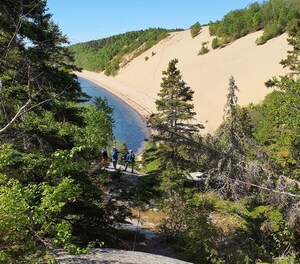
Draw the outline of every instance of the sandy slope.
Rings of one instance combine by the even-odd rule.
[[[263,32],[256,32],[236,41],[221,49],[212,50],[209,42],[210,52],[204,55],[196,55],[205,41],[212,42],[212,37],[209,36],[208,27],[204,27],[200,35],[192,39],[189,30],[172,33],[169,37],[156,45],[148,51],[136,58],[123,68],[116,77],[108,77],[103,74],[84,71],[78,75],[90,80],[113,92],[145,116],[155,111],[155,102],[162,78],[162,71],[166,69],[170,60],[176,58],[180,61],[177,66],[181,72],[184,81],[195,91],[194,98],[194,104],[198,122],[205,123],[207,131],[213,132],[222,121],[223,109],[225,104],[229,77],[233,76],[240,91],[238,95],[240,105],[245,105],[251,102],[258,103],[270,90],[264,86],[264,82],[274,76],[282,75],[286,72],[279,63],[281,59],[284,59],[289,48],[285,34],[269,41],[264,45],[258,47],[254,42]],[[145,56],[150,57],[146,62]],[[153,57],[152,52],[157,52]]]

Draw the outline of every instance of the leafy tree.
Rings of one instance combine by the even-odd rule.
[[[84,107],[84,111],[83,113],[84,119],[86,124],[82,130],[82,134],[78,139],[80,145],[84,145],[88,147],[92,150],[92,156],[100,154],[102,146],[106,146],[112,141],[113,135],[112,127],[113,129],[114,121],[112,115],[114,110],[108,105],[107,100],[98,97],[94,100],[94,104],[91,106]]]
[[[0,263],[22,262],[24,261],[31,263],[38,261],[43,255],[44,250],[56,246],[67,245],[71,240],[71,226],[67,219],[60,218],[59,214],[63,207],[70,201],[76,199],[78,190],[71,180],[66,178],[59,184],[54,187],[45,183],[39,184],[32,184],[27,186],[23,186],[16,180],[6,178],[4,175],[0,175],[0,206],[1,210],[0,217],[0,240],[1,244],[0,251]],[[37,196],[42,197],[41,201],[37,202]]]
[[[166,198],[169,201],[164,209],[167,216],[163,223],[162,228],[168,240],[173,243],[178,256],[183,259],[194,263],[212,263],[216,250],[220,232],[213,222],[210,216],[215,209],[215,201],[205,194],[193,194],[188,191],[181,193],[173,193],[173,195]]]
[[[289,73],[281,77],[272,79],[265,83],[269,87],[273,86],[277,89],[267,96],[262,104],[255,107],[256,114],[255,125],[255,135],[257,139],[267,150],[272,158],[279,166],[278,171],[298,180],[299,180],[299,155],[300,157],[299,148],[300,144],[299,131],[300,127],[299,116],[300,103],[299,98],[300,84],[299,75],[300,77],[299,60],[299,42],[300,36],[298,28],[299,28],[299,20],[290,29],[290,35],[288,40],[293,48],[288,54],[287,59],[282,60],[281,64],[290,69]]]

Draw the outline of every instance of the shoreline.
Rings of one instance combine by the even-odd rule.
[[[147,125],[147,118],[151,113],[134,101],[115,90],[110,88],[113,85],[104,85],[102,81],[101,83],[101,78],[100,76],[96,76],[97,78],[91,75],[101,75],[100,73],[85,71],[83,69],[83,72],[74,72],[74,74],[78,77],[82,78],[93,83],[103,89],[106,90],[118,98],[125,104],[129,107],[140,117],[141,121],[145,124],[145,127],[144,131],[146,135],[146,138],[149,138],[151,134],[151,130]],[[137,160],[140,160],[144,149],[145,149],[145,140],[138,149],[137,148],[135,155],[136,153]]]
[[[129,96],[113,88],[114,85],[118,86],[122,86],[123,85],[116,80],[111,79],[115,77],[110,77],[106,76],[102,73],[92,72],[84,70],[80,72],[77,71],[73,73],[78,77],[80,77],[92,82],[100,86],[104,89],[110,92],[120,99],[125,103],[131,107],[134,111],[138,113],[145,122],[146,122],[147,119],[153,112],[130,98],[129,97]],[[94,75],[99,75],[97,76]]]
[[[129,90],[133,91],[135,87],[124,83],[125,82],[119,81],[116,77],[108,76],[104,75],[104,73],[95,72],[84,70],[80,72],[77,71],[73,73],[78,77],[80,77],[92,82],[104,89],[108,91],[117,97],[130,107],[139,115],[140,115],[143,121],[146,122],[148,117],[152,114],[156,112],[156,107],[153,107],[148,103],[152,101],[154,106],[156,98],[151,97],[147,98],[144,93],[142,96],[145,96],[144,101],[147,101],[148,106],[141,106],[141,102],[137,102],[138,100],[131,99],[129,93],[126,94],[125,88],[129,89]],[[214,130],[209,125],[204,123],[200,121],[205,127],[200,133],[207,134],[207,133],[214,134]],[[148,137],[151,133],[151,129],[147,128],[147,133]],[[195,120],[198,121],[200,120]]]

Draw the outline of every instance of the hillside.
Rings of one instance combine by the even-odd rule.
[[[141,54],[120,70],[118,75],[114,77],[106,76],[102,73],[96,73],[85,71],[77,75],[91,80],[110,90],[132,106],[144,116],[156,111],[155,102],[160,86],[162,75],[162,71],[166,69],[169,61],[175,58],[179,60],[178,66],[185,82],[195,91],[194,102],[197,122],[204,122],[208,131],[212,132],[222,123],[223,108],[225,104],[229,77],[233,75],[240,91],[238,95],[240,105],[259,102],[271,91],[265,87],[264,82],[274,76],[282,75],[287,72],[279,63],[281,59],[285,58],[289,47],[286,40],[287,35],[283,34],[276,38],[269,40],[266,44],[257,46],[254,41],[262,35],[262,31],[257,31],[237,40],[222,48],[210,51],[203,55],[197,55],[203,42],[208,42],[207,46],[210,47],[213,37],[210,36],[208,27],[204,27],[198,37],[192,38],[189,30],[171,33],[169,37],[161,41],[149,50]]]
[[[106,38],[72,45],[68,48],[74,53],[74,58],[77,66],[87,70],[98,71],[104,71],[106,75],[116,75],[120,67],[125,65],[133,58],[150,48],[161,40],[167,37],[169,30],[158,28],[150,28],[145,30],[127,32],[127,33],[116,35]]]

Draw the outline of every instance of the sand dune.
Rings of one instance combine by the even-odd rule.
[[[213,38],[209,36],[208,27],[204,27],[200,35],[193,39],[188,31],[175,32],[146,52],[137,57],[122,69],[116,77],[108,77],[103,74],[85,71],[77,74],[94,82],[111,91],[129,104],[144,116],[156,111],[155,104],[162,77],[162,71],[167,69],[169,61],[175,58],[179,59],[178,68],[181,72],[184,81],[195,91],[194,98],[194,104],[197,115],[196,122],[205,123],[206,131],[213,132],[222,123],[223,109],[225,104],[229,77],[233,76],[239,89],[238,96],[240,105],[246,105],[252,102],[258,104],[270,90],[263,85],[269,78],[285,74],[286,70],[279,64],[280,60],[285,58],[289,48],[286,33],[269,41],[265,45],[257,46],[254,42],[263,32],[255,32],[240,39],[221,49],[211,50],[210,45]],[[209,41],[210,52],[204,55],[197,55],[202,43]],[[146,56],[150,58],[146,61]],[[156,53],[153,57],[152,52]]]

